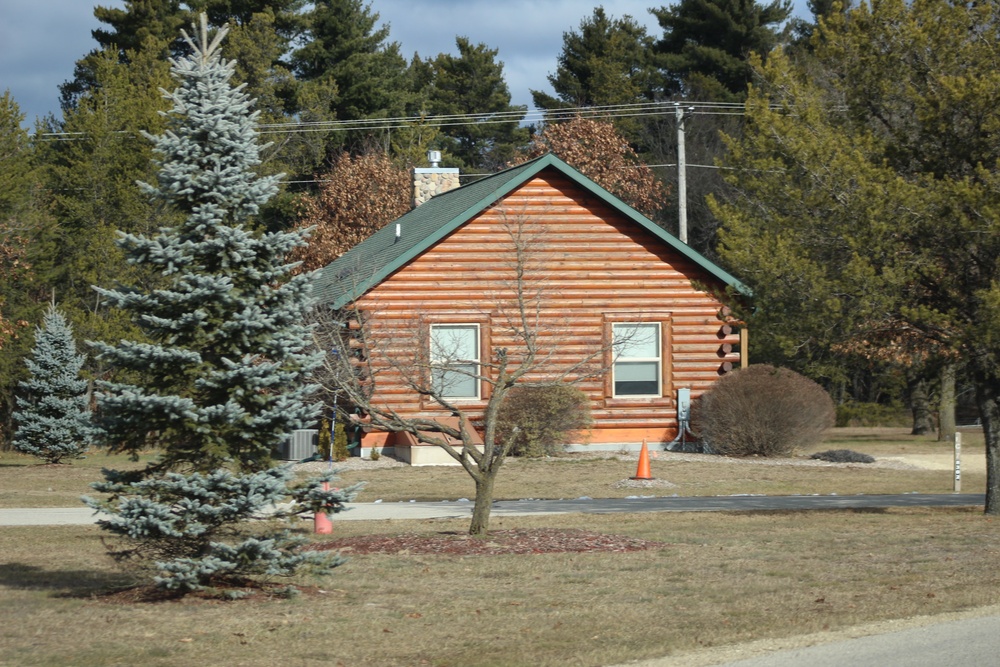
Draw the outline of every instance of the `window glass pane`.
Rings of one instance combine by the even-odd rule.
[[[434,389],[441,397],[454,398],[478,398],[479,383],[477,378],[479,353],[478,330],[477,325],[432,325],[431,330],[431,347],[432,363],[437,365],[431,369],[431,377]]]
[[[659,395],[659,363],[654,361],[646,362],[619,362],[615,364],[614,371],[615,385],[614,392],[616,396],[650,396]]]
[[[638,358],[655,359],[660,357],[659,327],[657,323],[614,324],[614,344],[619,358]]]
[[[660,322],[648,322],[646,323],[619,323],[613,325],[613,341],[615,357],[613,372],[614,396],[659,396],[661,392],[660,380],[661,372],[661,345]]]
[[[436,360],[478,360],[478,332],[477,327],[468,325],[434,325],[432,329],[432,351]]]
[[[476,371],[476,365],[465,365],[453,364],[448,369],[440,368],[433,369],[434,388],[442,397],[457,398],[478,398],[477,380],[473,375]]]

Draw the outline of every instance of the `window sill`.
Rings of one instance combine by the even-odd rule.
[[[653,406],[666,408],[673,407],[675,402],[672,397],[656,396],[648,397],[624,397],[604,398],[604,407],[646,407]]]

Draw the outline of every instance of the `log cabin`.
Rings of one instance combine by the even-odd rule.
[[[512,320],[534,335],[542,362],[527,378],[542,382],[557,379],[573,382],[590,397],[593,427],[578,440],[601,448],[645,441],[667,445],[683,436],[688,403],[746,357],[739,329],[728,322],[720,294],[747,290],[738,280],[551,153],[457,188],[457,169],[415,169],[414,208],[319,271],[313,291],[321,307],[354,312],[368,330],[368,363],[382,367],[371,402],[388,406],[403,416],[447,420],[454,414],[414,388],[413,373],[394,365],[402,356],[429,369],[434,359],[449,356],[451,367],[429,373],[439,392],[469,415],[482,410],[490,393],[491,360],[499,353],[513,356],[524,340],[511,327]],[[365,435],[364,447],[392,447],[398,457],[416,465],[451,461],[438,447],[422,446],[406,433],[372,432]],[[445,191],[432,197],[435,184]]]

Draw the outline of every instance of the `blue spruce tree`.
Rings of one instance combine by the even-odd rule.
[[[31,374],[30,378],[19,383],[20,394],[16,398],[17,410],[14,417],[18,426],[12,442],[15,449],[54,464],[81,458],[93,441],[96,432],[91,422],[87,393],[87,381],[79,376],[86,355],[78,354],[71,326],[53,305],[45,315],[42,327],[36,328],[35,343],[31,358],[25,360]]]
[[[192,53],[171,63],[178,86],[171,94],[170,130],[153,139],[159,159],[159,186],[139,185],[187,218],[182,224],[151,237],[124,235],[120,242],[130,262],[156,267],[166,280],[161,290],[98,289],[111,303],[128,312],[150,342],[123,341],[115,346],[95,343],[101,358],[116,369],[137,371],[143,384],[103,384],[99,402],[108,444],[118,451],[136,452],[153,444],[163,448],[162,469],[186,467],[207,472],[228,464],[243,470],[263,470],[270,465],[270,452],[293,430],[314,420],[317,409],[307,400],[313,390],[306,378],[318,362],[304,319],[308,306],[309,276],[292,277],[285,255],[305,242],[300,233],[259,233],[251,224],[260,207],[277,191],[278,176],[259,178],[253,169],[260,163],[255,114],[246,95],[229,83],[235,65],[220,58],[219,45],[227,30],[223,28],[209,44],[206,25],[194,39],[185,35]]]
[[[341,563],[337,555],[297,549],[301,540],[261,518],[292,520],[304,512],[339,512],[357,487],[328,491],[329,474],[291,488],[294,475],[288,467],[271,468],[270,453],[293,430],[315,419],[317,410],[310,402],[309,372],[320,362],[304,320],[309,304],[309,276],[292,277],[285,255],[305,242],[299,233],[262,233],[252,228],[253,216],[276,191],[278,177],[258,178],[253,171],[260,161],[254,114],[247,96],[229,84],[234,64],[221,59],[219,48],[225,27],[210,42],[205,15],[193,38],[185,34],[191,54],[171,62],[178,87],[167,96],[173,101],[170,130],[153,140],[159,156],[159,184],[144,189],[184,215],[185,221],[152,237],[125,235],[119,241],[131,262],[154,267],[163,275],[163,286],[153,290],[98,289],[111,303],[127,311],[150,342],[95,343],[101,358],[124,376],[143,379],[132,383],[103,383],[98,397],[104,439],[112,450],[133,453],[156,445],[162,456],[137,474],[105,470],[106,481],[92,487],[111,495],[103,500],[83,499],[89,506],[112,517],[98,523],[122,541],[110,546],[114,557],[151,570],[157,587],[178,594],[205,588],[246,587],[253,577],[291,575],[305,564],[324,572]]]

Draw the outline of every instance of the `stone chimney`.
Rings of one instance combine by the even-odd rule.
[[[443,168],[438,166],[441,156],[440,151],[428,151],[428,160],[432,166],[428,168],[413,168],[413,187],[412,206],[415,208],[435,196],[459,187],[459,168]]]

